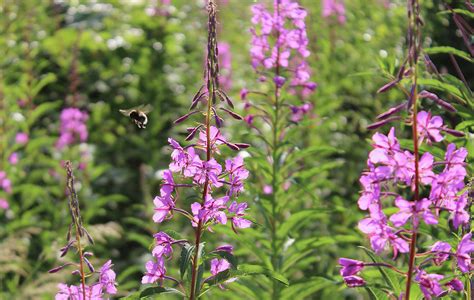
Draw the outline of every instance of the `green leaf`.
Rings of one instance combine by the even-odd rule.
[[[283,275],[279,273],[263,267],[256,265],[240,265],[237,270],[229,269],[221,272],[216,275],[209,278],[204,282],[211,286],[212,286],[224,283],[228,280],[232,278],[237,278],[254,275],[264,275],[281,283],[288,286],[289,284],[288,280]]]
[[[160,294],[177,294],[181,296],[185,296],[182,292],[176,289],[172,288],[165,287],[151,286],[152,287],[147,287],[144,289],[122,298],[120,299],[126,300],[130,300],[149,299],[153,299],[153,296]]]
[[[53,112],[57,110],[61,104],[63,102],[61,101],[55,101],[53,102],[46,102],[41,104],[36,107],[28,117],[27,120],[29,126],[33,125],[40,117],[49,112]]]
[[[56,75],[53,73],[49,73],[45,75],[41,77],[41,78],[33,87],[31,93],[31,97],[33,98],[47,85],[55,81],[56,81]]]
[[[394,273],[394,272],[388,269],[387,270],[382,267],[378,266],[377,268],[384,279],[387,285],[389,285],[394,292],[398,295],[401,293],[402,289],[400,285],[400,282],[398,278]],[[375,256],[370,250],[364,247],[360,246],[367,254],[371,259],[374,263],[383,263],[383,261]]]
[[[454,96],[462,103],[466,102],[461,91],[455,86],[454,85],[448,84],[436,79],[432,79],[420,78],[418,81],[419,84],[428,86],[434,89],[440,90],[453,95]]]
[[[302,226],[306,223],[313,219],[321,216],[321,211],[319,210],[305,210],[293,214],[285,221],[282,223],[277,232],[278,236],[282,237],[286,237],[291,230],[298,227]]]
[[[306,299],[314,293],[329,286],[334,286],[336,283],[326,278],[322,277],[313,277],[301,282],[297,283],[293,283],[287,288],[282,291],[281,299]]]
[[[377,288],[373,287],[366,286],[365,289],[368,293],[370,297],[370,299],[375,300],[383,300],[387,299],[387,294],[381,290]]]
[[[461,50],[448,46],[440,46],[436,47],[424,48],[424,51],[428,54],[452,54],[464,59],[470,62],[474,62],[473,61],[469,54]]]
[[[264,275],[268,277],[278,281],[283,284],[288,286],[289,284],[288,280],[286,277],[279,273],[263,267],[258,265],[251,265],[246,264],[242,265],[239,265],[238,270],[239,271],[246,276],[249,275]]]
[[[194,245],[190,245],[189,243],[186,243],[182,248],[180,260],[180,275],[182,280],[190,263],[190,260],[193,254],[195,247]]]
[[[455,9],[442,11],[437,14],[443,15],[441,14],[450,14],[454,12],[455,13],[464,15],[471,18],[474,18],[474,13],[468,10],[457,8],[455,8]]]

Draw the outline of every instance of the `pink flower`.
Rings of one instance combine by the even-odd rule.
[[[194,182],[202,185],[206,183],[206,182],[211,185],[215,187],[219,187],[224,184],[219,180],[219,176],[222,172],[222,166],[213,158],[208,161],[200,161],[196,166],[196,171],[194,175]]]
[[[421,144],[425,138],[429,143],[434,142],[439,142],[444,139],[440,133],[443,123],[443,119],[439,116],[434,116],[432,119],[430,113],[425,111],[420,111],[417,115],[417,129],[419,137],[419,143]]]
[[[464,289],[464,287],[463,282],[456,278],[446,283],[445,286],[448,287],[449,290],[453,290],[459,292],[463,291]]]
[[[336,16],[338,21],[340,24],[344,24],[346,21],[345,11],[345,7],[343,1],[341,0],[323,0],[322,3],[323,8],[322,13],[323,17],[327,18],[331,16]]]
[[[72,144],[79,140],[81,142],[85,142],[88,136],[88,132],[86,122],[88,118],[88,114],[85,112],[83,112],[76,108],[65,108],[60,115],[60,136],[55,146],[60,150],[67,146]]]
[[[352,287],[350,288],[364,286],[366,283],[364,279],[358,276],[346,276],[348,277],[343,277],[344,281],[348,287]]]
[[[405,201],[402,197],[398,196],[395,200],[395,205],[401,210],[390,217],[390,220],[395,226],[400,227],[404,225],[408,220],[408,219],[413,217],[417,225],[419,222],[419,217],[421,216],[425,222],[425,223],[430,225],[439,223],[436,217],[430,210],[431,201],[425,198],[415,202],[413,201]]]
[[[29,139],[29,138],[28,134],[23,132],[18,132],[15,137],[15,141],[17,144],[24,145],[28,143]]]
[[[161,259],[156,262],[152,261],[148,261],[145,266],[146,266],[146,272],[142,279],[141,283],[144,284],[150,284],[154,283],[160,279],[163,279],[166,273],[166,269],[164,265],[164,260]]]
[[[8,160],[11,165],[15,165],[17,164],[19,160],[19,156],[17,152],[12,152],[8,159]]]
[[[339,261],[339,265],[343,266],[342,267],[340,271],[341,276],[345,277],[354,275],[361,271],[364,267],[364,262],[356,260],[345,258],[340,258]]]
[[[191,205],[192,212],[194,216],[193,226],[197,226],[197,224],[200,220],[204,225],[209,221],[216,223],[227,224],[227,217],[224,211],[227,209],[226,204],[229,199],[229,196],[225,196],[220,198],[214,199],[211,195],[207,195],[204,205],[199,204],[201,203],[196,202]]]
[[[381,163],[389,164],[393,157],[396,152],[400,152],[400,146],[398,141],[395,135],[395,129],[393,126],[387,136],[377,132],[372,137],[374,144],[371,145],[375,148],[369,154],[369,158],[370,162],[374,164]]]
[[[457,201],[450,201],[447,206],[451,209],[451,217],[453,224],[454,228],[458,228],[459,226],[464,224],[468,224],[470,216],[468,212],[465,209],[468,203],[468,200],[467,193],[465,193],[459,197]]]
[[[433,260],[436,265],[440,265],[449,258],[449,254],[451,251],[451,247],[448,243],[439,241],[432,245],[431,250],[435,255],[434,254]]]
[[[211,151],[220,154],[218,147],[218,146],[223,144],[227,142],[224,136],[222,136],[220,131],[217,127],[211,126],[210,129],[210,147]],[[207,149],[207,137],[206,133],[203,129],[199,134],[199,139],[197,144],[203,149]]]
[[[4,210],[7,210],[9,208],[9,204],[7,200],[2,198],[0,198],[0,208]]]
[[[218,42],[219,60],[219,65],[220,69],[219,80],[221,86],[226,90],[230,90],[232,87],[232,56],[230,46],[227,42]]]
[[[263,189],[263,193],[266,195],[269,195],[273,193],[273,189],[271,185],[264,185]]]
[[[163,173],[163,183],[161,187],[161,191],[163,194],[167,194],[170,195],[174,190],[175,185],[172,172],[169,170],[165,170]]]
[[[225,161],[225,169],[229,176],[229,182],[230,186],[228,194],[231,196],[240,193],[244,189],[243,185],[246,178],[247,179],[249,175],[249,171],[245,169],[243,159],[241,156],[236,156],[234,159]]]
[[[369,206],[370,217],[364,219],[359,222],[358,226],[361,231],[367,234],[370,240],[371,246],[374,251],[378,254],[387,248],[387,246],[391,246],[394,254],[394,259],[399,253],[407,253],[409,250],[409,246],[407,242],[394,233],[392,228],[387,225],[386,217],[380,209],[379,204],[373,204]]]
[[[175,206],[174,202],[170,195],[165,193],[164,194],[162,189],[161,192],[161,196],[156,196],[153,201],[155,206],[154,210],[155,212],[153,216],[153,220],[157,223],[161,223],[165,219]]]
[[[439,281],[443,279],[444,277],[443,275],[435,274],[429,274],[422,270],[419,270],[415,279],[419,284],[422,291],[425,297],[425,299],[430,300],[431,300],[433,295],[437,297],[443,293],[444,292]]]
[[[212,275],[214,276],[223,271],[230,269],[231,264],[225,259],[219,259],[215,258],[211,260],[211,268],[210,270]]]
[[[234,252],[233,251],[233,247],[232,245],[224,244],[226,245],[222,245],[216,248],[215,251],[222,251],[230,253]]]
[[[474,243],[471,239],[472,235],[472,232],[468,234],[464,235],[459,244],[456,252],[457,262],[459,269],[464,273],[471,272],[469,271],[474,270],[474,267],[471,262],[471,258],[470,253],[474,251]]]
[[[234,215],[235,216],[231,217],[233,227],[238,228],[247,228],[251,226],[252,222],[242,217],[245,216],[245,211],[247,208],[247,203],[243,202],[244,203],[237,203],[235,200],[229,207],[228,209],[229,213],[233,213]]]
[[[227,270],[230,269],[231,265],[226,259],[219,259],[215,258],[211,260],[211,266],[210,271],[212,275],[212,276],[216,276],[217,274]],[[234,281],[238,278],[231,278],[227,280],[226,279],[225,283],[229,283]],[[222,289],[225,288],[221,285],[218,286]]]
[[[168,257],[172,256],[173,250],[171,246],[173,242],[173,240],[170,236],[163,232],[159,232],[154,235],[155,241],[156,241],[156,245],[152,251],[153,256],[158,259],[164,256]]]
[[[108,294],[116,294],[117,291],[116,286],[116,281],[115,283],[116,276],[115,272],[110,268],[114,265],[112,265],[111,260],[109,260],[101,267],[100,272],[99,282]]]
[[[67,284],[61,283],[58,285],[59,290],[55,296],[55,300],[61,300],[78,299],[77,288],[73,286],[68,286]]]
[[[7,175],[5,171],[0,171],[0,186],[5,192],[10,193],[12,192],[12,188],[10,179],[7,178]]]
[[[240,92],[240,96],[241,100],[246,100],[247,96],[249,92],[248,89],[244,88],[242,88]]]

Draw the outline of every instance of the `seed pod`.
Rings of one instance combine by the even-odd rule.
[[[382,120],[378,122],[373,123],[367,126],[367,129],[370,130],[376,129],[393,121],[399,120],[402,118],[399,116],[393,116],[386,119]]]
[[[180,117],[174,121],[174,124],[178,124],[183,121],[187,119],[190,116],[199,112],[200,111],[193,111],[191,112],[190,112]]]
[[[242,117],[238,114],[225,108],[219,108],[222,110],[226,112],[232,117],[235,119],[240,120],[241,120],[244,118]]]
[[[47,272],[49,273],[55,273],[70,265],[72,265],[72,263],[67,263],[65,264],[60,266],[52,269]]]
[[[407,101],[404,101],[403,103],[397,106],[391,108],[385,112],[381,114],[380,114],[375,118],[378,120],[382,120],[387,118],[399,112],[405,108],[407,107]]]

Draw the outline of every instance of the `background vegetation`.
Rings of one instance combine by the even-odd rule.
[[[92,248],[97,260],[112,258],[117,273],[119,297],[139,288],[153,233],[157,231],[157,224],[152,222],[152,199],[158,192],[160,173],[169,163],[168,135],[184,139],[185,127],[172,127],[172,121],[187,111],[194,92],[201,86],[206,36],[205,1],[177,0],[166,6],[157,1],[26,1],[4,0],[0,7],[0,171],[5,171],[12,184],[12,193],[0,189],[0,198],[8,200],[9,207],[0,211],[0,299],[50,299],[66,273],[48,275],[47,271],[59,263],[59,248],[64,244],[69,218],[65,194],[65,172],[61,162],[71,160],[77,169],[75,173],[84,220],[96,243]],[[283,272],[291,283],[282,298],[344,299],[361,299],[368,296],[363,291],[347,289],[338,275],[337,258],[343,256],[366,258],[364,251],[355,251],[356,246],[367,243],[355,227],[363,215],[356,206],[359,189],[358,179],[365,166],[371,133],[365,128],[378,114],[395,104],[403,95],[395,91],[379,95],[376,90],[388,81],[404,54],[406,23],[405,2],[397,0],[346,0],[346,22],[341,24],[334,18],[323,18],[320,1],[302,0],[300,4],[308,10],[307,23],[311,54],[312,80],[318,83],[317,91],[307,99],[314,107],[308,119],[300,123],[289,140],[305,152],[299,155],[296,163],[305,173],[292,176],[292,188],[280,196],[289,206],[284,218],[290,221],[281,236],[285,259],[291,262]],[[245,116],[239,97],[239,89],[256,87],[258,78],[250,66],[250,6],[254,1],[219,1],[220,41],[229,43],[232,57],[232,85],[228,92]],[[431,58],[443,76],[438,82],[426,82],[427,86],[436,86],[441,96],[459,92],[463,101],[458,101],[459,116],[446,116],[454,124],[464,121],[457,129],[471,133],[456,141],[470,149],[470,162],[474,151],[473,127],[474,123],[472,94],[455,68],[449,54],[434,51]],[[441,12],[447,8],[439,1],[422,1],[425,20],[424,34],[426,47],[448,46],[468,52],[450,14]],[[55,147],[59,134],[61,109],[74,106],[88,113],[87,127],[89,134],[88,139],[60,150]],[[246,279],[226,287],[234,292],[214,291],[206,295],[211,299],[266,297],[265,290],[271,283],[270,278]],[[263,241],[261,226],[241,232],[234,243],[239,261],[263,263],[258,251]],[[265,197],[258,173],[257,152],[249,148],[252,175],[241,199],[253,204]],[[117,110],[150,103],[153,107],[146,130],[139,129]],[[258,145],[254,134],[246,126],[232,126],[231,120],[225,130],[236,140]],[[472,58],[455,56],[468,84],[473,82]],[[188,235],[190,229],[181,218],[158,226]],[[28,133],[29,140],[24,146],[14,141],[18,132]],[[250,214],[259,220],[258,205],[253,205]],[[214,236],[216,244],[222,244],[223,231]],[[12,165],[10,158],[15,151],[20,158]],[[304,252],[302,246],[293,241],[304,241]],[[451,3],[456,7],[464,7],[462,3]]]

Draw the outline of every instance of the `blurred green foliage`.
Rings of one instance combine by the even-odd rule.
[[[60,264],[59,250],[64,244],[69,219],[65,194],[65,173],[60,162],[71,159],[75,166],[86,165],[75,173],[85,222],[97,244],[87,247],[95,253],[93,263],[112,259],[118,276],[119,297],[139,288],[153,233],[169,229],[186,236],[192,233],[187,220],[176,218],[171,222],[158,225],[152,222],[152,199],[158,192],[160,173],[169,163],[168,135],[180,139],[186,135],[184,125],[172,128],[172,121],[185,112],[194,93],[201,86],[206,36],[205,1],[175,0],[170,7],[161,7],[153,1],[26,1],[4,0],[0,6],[0,169],[7,173],[13,187],[11,195],[0,190],[0,198],[7,198],[10,208],[0,211],[0,299],[50,299],[67,272],[49,275],[46,271]],[[388,81],[403,57],[406,16],[404,1],[360,0],[346,1],[347,21],[344,25],[321,17],[321,1],[302,0],[300,4],[308,10],[307,24],[311,50],[310,63],[318,89],[308,100],[314,104],[314,118],[299,126],[290,138],[308,152],[296,161],[306,172],[292,178],[294,185],[288,192],[281,191],[281,201],[293,202],[284,219],[294,223],[281,236],[289,252],[283,272],[291,284],[283,292],[284,298],[339,299],[360,299],[367,296],[363,290],[346,289],[338,275],[337,258],[343,256],[368,258],[363,250],[356,251],[356,246],[367,243],[355,228],[362,215],[356,204],[359,189],[358,178],[366,163],[370,134],[365,128],[376,116],[402,99],[403,95],[395,91],[380,95],[376,94],[377,89]],[[256,85],[256,76],[250,66],[249,50],[250,0],[240,1],[228,0],[219,4],[220,40],[231,44],[233,88],[228,92],[237,104],[240,88]],[[459,116],[444,114],[460,130],[472,133],[474,125],[474,105],[471,92],[460,79],[449,56],[435,48],[430,56],[444,76],[423,82],[457,105]],[[423,1],[425,47],[447,46],[466,51],[449,14],[438,13],[445,8],[436,1]],[[72,145],[61,152],[55,148],[59,130],[59,115],[62,108],[72,106],[87,111],[89,136],[86,143]],[[223,228],[207,242],[212,246],[237,239],[235,255],[241,262],[265,265],[265,255],[258,255],[265,238],[258,227],[236,235]],[[260,275],[258,280],[249,277],[226,287],[233,292],[214,290],[205,295],[213,299],[267,298],[264,289],[272,280]],[[257,220],[262,216],[254,203],[261,197],[264,182],[258,181],[257,148],[248,151],[253,157],[249,165],[255,172],[242,198],[251,204],[250,214]],[[147,130],[140,130],[117,110],[148,103],[154,107]],[[227,122],[225,131],[235,140],[259,145],[246,127]],[[471,61],[456,57],[467,82],[473,84]],[[467,147],[473,160],[474,144],[472,134],[465,139],[452,140]],[[29,134],[29,141],[24,147],[14,142],[18,131]],[[14,165],[8,162],[13,151],[19,153],[19,162]],[[178,275],[178,264],[167,267],[171,275]],[[322,146],[338,150],[321,153]],[[298,248],[299,243],[305,244],[304,251]],[[287,243],[296,237],[296,244]]]

